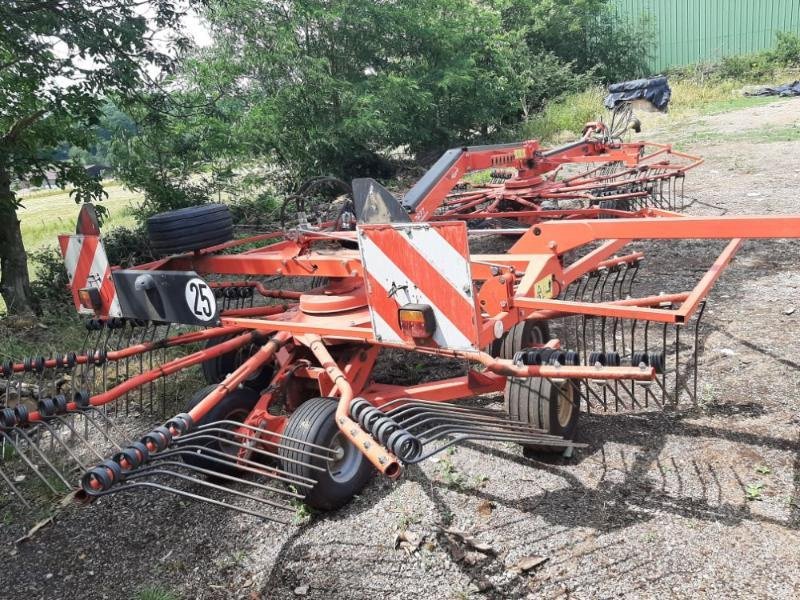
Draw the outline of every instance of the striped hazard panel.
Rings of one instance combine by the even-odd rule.
[[[95,314],[95,311],[83,307],[80,302],[78,293],[81,288],[97,288],[100,292],[102,307],[97,312],[99,316],[118,317],[122,315],[115,287],[111,277],[111,271],[105,251],[98,235],[77,235],[60,235],[58,239],[65,264],[75,305],[79,313],[86,314]]]
[[[431,307],[435,316],[436,326],[432,339],[433,343],[442,348],[465,350],[478,348],[478,320],[471,276],[466,226],[464,222],[359,225],[359,242],[368,292],[368,299],[376,341],[402,343],[412,341],[401,332],[398,320],[398,309],[407,304],[425,304]]]

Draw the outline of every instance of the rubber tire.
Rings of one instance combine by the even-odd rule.
[[[303,442],[329,447],[339,429],[334,419],[337,406],[337,400],[317,397],[307,400],[289,417],[284,435],[299,441],[284,440],[278,453],[285,458],[309,461],[312,465],[326,467],[326,461],[321,458],[310,458],[296,450],[313,451],[312,447]],[[323,510],[334,510],[343,506],[362,490],[376,472],[368,459],[359,452],[360,463],[352,477],[346,482],[336,482],[326,470],[322,472],[313,469],[306,465],[282,460],[282,468],[292,474],[316,480],[316,484],[309,491],[304,501],[313,508]]]
[[[249,414],[259,399],[259,395],[256,391],[246,388],[237,388],[229,393],[201,419],[194,425],[197,426],[227,419],[229,415],[235,412],[245,411]],[[191,454],[182,454],[182,461],[189,465],[228,475],[240,475],[241,470],[233,466],[227,466],[212,460],[203,457],[201,450]],[[187,402],[184,412],[188,412],[212,391],[218,387],[215,383],[197,391]],[[222,450],[216,440],[198,440],[195,445],[211,448],[215,450]]]
[[[546,321],[540,321],[526,320],[518,323],[491,344],[488,350],[492,357],[506,359],[512,359],[517,352],[529,348],[535,344],[543,344],[550,339],[549,328]]]
[[[552,435],[556,435],[568,440],[574,440],[577,432],[580,410],[580,392],[578,383],[571,379],[557,383],[545,378],[531,378],[511,378],[507,380],[504,396],[505,410],[513,420],[531,425]],[[559,395],[560,386],[573,385],[573,401],[577,399],[568,422],[562,427],[558,417]],[[524,448],[546,453],[559,453],[564,450],[558,447],[527,444],[521,444]]]
[[[220,384],[226,376],[240,366],[248,356],[242,354],[253,346],[245,346],[238,349],[205,361],[200,365],[205,381],[209,384]],[[272,380],[274,373],[274,367],[270,364],[265,364],[262,369],[243,382],[244,386],[258,392],[267,387]],[[204,349],[208,349],[218,344],[231,339],[241,334],[233,334],[207,340]]]
[[[152,248],[157,254],[168,255],[198,250],[233,240],[233,223],[229,208],[222,204],[207,204],[199,206],[189,207],[157,214],[147,219],[148,236]]]

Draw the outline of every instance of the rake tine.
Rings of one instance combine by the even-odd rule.
[[[77,456],[72,451],[69,447],[61,438],[57,431],[44,420],[43,420],[38,423],[50,433],[51,440],[55,439],[59,444],[82,470],[86,470],[87,465],[83,464]],[[104,460],[102,456],[96,453],[96,456],[100,456],[100,460]],[[65,424],[70,430],[74,432],[70,426]]]
[[[58,492],[48,480],[44,476],[36,465],[32,463],[25,453],[21,449],[18,444],[14,443],[5,431],[0,431],[0,434],[9,440],[10,445],[14,448],[15,452],[25,463],[54,494],[58,494]],[[63,481],[67,488],[72,487],[47,459],[43,455],[39,449],[22,430],[15,428],[15,435],[21,434],[27,440],[29,448],[33,448],[50,468]]]
[[[15,494],[28,509],[32,510],[33,507],[31,505],[21,493],[11,480],[6,474],[2,468],[0,468],[0,476],[5,482],[8,486],[11,491]]]
[[[335,453],[332,449],[303,440],[282,434],[276,434],[275,432],[268,430],[249,424],[245,424],[230,420],[222,420],[198,426],[195,431],[183,436],[178,439],[184,439],[192,433],[205,430],[209,428],[216,428],[220,425],[231,425],[245,428],[258,433],[263,433],[274,437],[278,437],[282,440],[287,440],[305,445],[328,453],[330,458],[335,457]],[[278,447],[281,445],[266,439],[259,439],[259,442],[272,445]],[[326,457],[319,455],[313,455],[322,458]]]
[[[221,464],[230,465],[253,474],[265,476],[294,485],[308,488],[312,488],[317,483],[313,479],[289,473],[284,470],[273,467],[266,469],[261,463],[240,457],[235,460],[225,452],[204,446],[194,445],[187,445],[186,447],[174,448],[166,450],[152,458],[153,462],[161,457],[182,456],[201,451],[204,459],[208,459]],[[286,493],[284,490],[278,493]]]
[[[187,481],[205,487],[257,502],[263,504],[284,510],[291,510],[291,509],[279,503],[247,493],[213,483],[209,481],[204,481],[185,474],[158,467],[145,467],[129,472],[126,476],[127,480],[135,480],[152,475],[165,475]],[[195,467],[194,469],[205,474],[216,477],[222,474],[220,473]],[[174,461],[176,465],[183,467],[188,465]],[[243,481],[234,477],[233,479],[239,482]]]
[[[203,432],[198,434],[193,433],[187,434],[176,440],[176,444],[181,444],[184,440],[189,441],[195,441],[199,439],[203,439],[215,441],[222,441],[226,444],[254,452],[258,454],[272,458],[276,458],[297,464],[305,465],[317,471],[324,472],[325,468],[316,465],[312,465],[296,459],[286,457],[282,457],[278,454],[257,448],[253,448],[247,445],[225,438],[212,435],[208,433]],[[230,434],[231,431],[219,428],[218,431]],[[292,450],[302,453],[309,454],[308,452],[293,449]],[[320,456],[311,454],[313,456],[319,457]]]
[[[287,525],[291,524],[291,522],[278,519],[264,513],[237,506],[218,500],[157,483],[145,481],[138,481],[113,488],[104,492],[94,493],[94,496],[103,496],[124,491],[138,487],[147,487],[160,490],[171,494],[214,505],[239,512],[265,520]],[[185,478],[192,481],[199,482],[193,478]],[[256,502],[259,502],[259,498],[253,497]],[[171,474],[168,472],[160,474]]]
[[[221,479],[258,489],[277,493],[300,499],[305,496],[288,490],[284,490],[254,481],[250,481],[245,479],[224,473],[207,469],[179,461],[171,460],[159,460],[158,465],[155,464],[142,467],[128,473],[137,477],[145,474],[152,470],[162,470],[168,472],[172,472],[171,470],[162,468],[162,465],[170,465],[177,468],[181,468],[208,476],[212,476],[216,479]],[[266,504],[280,508],[282,506],[274,501],[262,500]],[[222,488],[228,492],[233,493],[235,492],[229,488]],[[263,471],[260,475],[266,475]]]

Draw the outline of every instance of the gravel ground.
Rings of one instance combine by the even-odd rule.
[[[411,469],[396,484],[377,478],[347,509],[291,527],[259,522],[245,516],[159,494],[121,496],[99,501],[89,507],[67,507],[52,524],[22,544],[0,546],[6,568],[0,572],[0,598],[133,598],[145,586],[155,586],[181,598],[519,598],[797,598],[800,594],[800,449],[798,442],[800,370],[799,242],[748,242],[718,284],[704,320],[701,338],[699,406],[698,410],[584,415],[579,438],[589,445],[572,459],[557,458],[544,462],[525,457],[513,444],[473,444]],[[687,191],[697,199],[689,210],[696,214],[798,213],[796,190],[800,181],[800,142],[741,143],[703,144],[689,149],[706,157],[706,164],[688,176]],[[713,245],[690,245],[691,259],[652,260],[649,274],[657,283],[689,277],[696,262],[711,262]],[[799,112],[800,99],[739,111],[718,121],[763,128]],[[395,549],[395,536],[406,531],[413,550]],[[520,559],[538,565],[520,573]]]

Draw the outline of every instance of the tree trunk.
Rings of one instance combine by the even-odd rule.
[[[7,315],[19,315],[35,313],[37,304],[31,292],[29,275],[27,263],[27,255],[25,251],[20,229],[20,223],[16,214],[15,196],[10,186],[10,174],[0,167],[0,294],[5,302]]]

